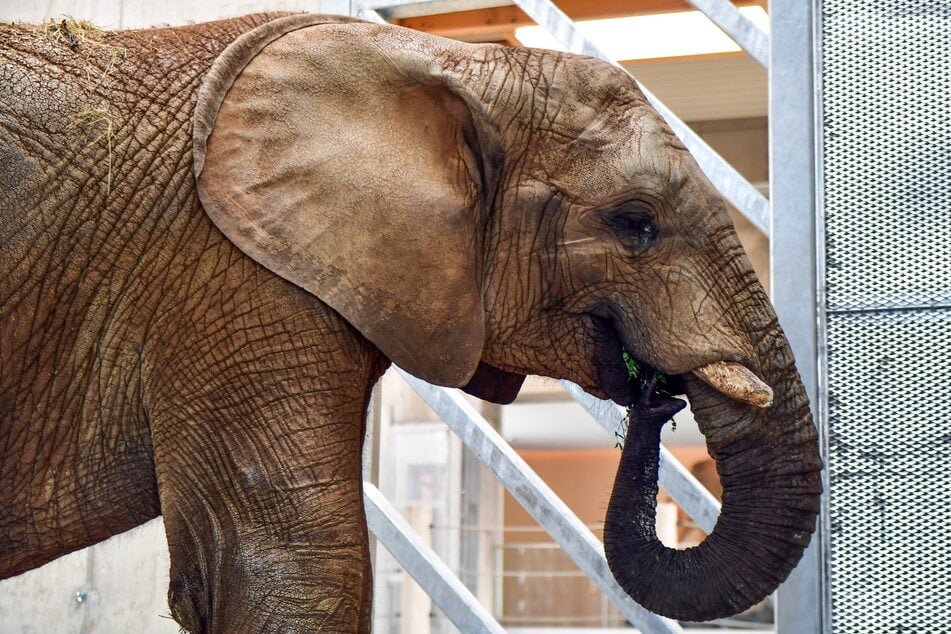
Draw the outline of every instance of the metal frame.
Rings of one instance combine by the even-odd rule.
[[[717,189],[765,235],[771,236],[771,269],[776,302],[813,404],[817,402],[815,287],[803,302],[802,280],[816,280],[814,262],[801,256],[816,251],[814,187],[802,186],[815,180],[812,62],[812,6],[801,0],[772,0],[770,10],[774,36],[770,37],[744,17],[729,0],[687,0],[735,40],[759,64],[770,69],[770,94],[782,90],[782,99],[770,99],[771,194],[778,213],[771,213],[769,201],[646,88],[641,91],[686,145]],[[430,385],[401,371],[402,375],[451,428],[619,608],[632,623],[646,632],[680,632],[677,623],[655,615],[638,606],[621,590],[608,569],[600,542],[458,392]],[[823,632],[818,599],[819,549],[815,538],[800,565],[779,591],[778,632]],[[666,449],[662,448],[659,483],[707,534],[712,531],[719,513],[719,503]],[[500,0],[365,0],[361,3],[351,2],[351,13],[383,24],[390,18],[510,4]],[[571,51],[593,56],[618,66],[580,33],[571,20],[549,0],[513,0],[515,4]],[[619,429],[624,416],[622,407],[593,398],[571,383],[563,382],[568,392],[612,435]],[[407,562],[400,561],[415,578],[418,570],[424,581],[437,567],[408,560],[424,558],[425,551],[410,548]],[[404,536],[380,531],[370,526],[387,549],[405,550]],[[465,600],[455,607],[442,607],[453,621],[468,616],[450,614],[450,610],[469,610]]]
[[[819,341],[825,325],[818,323],[818,303],[823,295],[817,286],[822,258],[809,256],[817,253],[817,215],[821,209],[816,200],[817,184],[816,91],[814,65],[815,37],[814,1],[772,0],[770,4],[771,48],[769,116],[771,200],[773,206],[771,252],[772,300],[794,353],[798,368],[818,422],[822,420],[824,394],[820,392]],[[821,579],[827,532],[827,505],[823,503],[817,532],[799,564],[778,591],[776,624],[779,633],[814,634],[828,631]],[[826,430],[819,424],[822,457],[827,457]],[[824,482],[824,490],[828,492],[828,482]]]

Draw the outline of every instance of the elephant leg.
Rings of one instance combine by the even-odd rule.
[[[368,555],[359,464],[360,429],[350,424],[319,421],[302,411],[295,415],[288,411],[279,426],[197,418],[168,430],[168,424],[156,422],[156,464],[162,506],[171,557],[170,603],[174,617],[190,632],[369,631],[367,616]]]
[[[173,344],[155,348],[156,366],[149,374],[149,406],[158,488],[171,557],[170,606],[175,619],[190,632],[370,632],[367,532],[362,497],[361,451],[369,389],[383,371],[385,359],[334,314],[295,310],[293,304],[285,312],[271,308],[262,314],[278,325],[249,326],[256,314],[247,312],[237,328],[197,337],[178,331],[175,339],[187,342],[188,352]]]

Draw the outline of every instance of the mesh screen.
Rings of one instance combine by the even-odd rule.
[[[828,306],[832,310],[887,306],[951,304],[951,2],[917,1],[826,0],[822,2],[822,130],[827,266]]]
[[[951,632],[951,1],[901,0],[820,0],[821,119],[827,324],[828,470],[831,623],[835,632]]]
[[[951,404],[951,310],[927,310],[908,313],[894,312],[831,315],[828,320],[829,452],[832,621],[836,632],[951,632]]]

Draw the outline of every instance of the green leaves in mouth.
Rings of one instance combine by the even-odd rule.
[[[652,389],[662,394],[671,396],[670,387],[670,381],[668,376],[648,366],[643,365],[625,350],[622,350],[622,358],[628,373],[628,382],[639,382],[637,388],[639,392],[648,389]],[[616,448],[623,448],[626,433],[633,421],[634,405],[626,407],[626,414],[624,422],[624,434],[620,430],[615,432],[616,442]],[[670,418],[671,430],[676,431],[676,419]]]
[[[639,380],[641,384],[640,389],[646,389],[656,378],[656,391],[666,394],[670,393],[665,389],[670,383],[668,376],[647,366],[643,366],[625,350],[622,353],[622,358],[627,369],[629,382]]]

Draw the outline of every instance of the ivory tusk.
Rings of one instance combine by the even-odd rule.
[[[724,361],[717,361],[692,370],[693,374],[709,385],[730,398],[761,408],[771,407],[773,400],[773,393],[771,388],[754,373],[743,365],[734,362]]]

